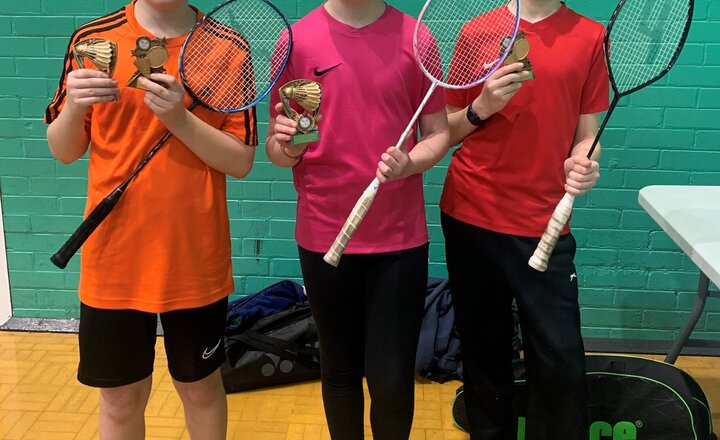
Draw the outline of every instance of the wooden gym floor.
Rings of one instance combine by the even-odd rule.
[[[96,390],[80,385],[75,378],[78,359],[76,334],[0,332],[0,440],[64,440],[99,439],[97,432],[98,395]],[[324,419],[319,382],[311,382],[229,395],[229,424],[228,439],[247,440],[330,440]],[[416,387],[416,408],[411,440],[465,440],[469,437],[453,426],[449,406],[459,382],[442,384],[417,382]],[[158,346],[153,381],[153,389],[147,411],[147,439],[190,439],[184,428],[183,412],[168,373],[163,349]],[[676,364],[687,371],[699,381],[710,401],[716,432],[720,426],[720,358],[682,357]],[[367,439],[371,437],[366,425]],[[662,356],[649,356],[658,359]]]

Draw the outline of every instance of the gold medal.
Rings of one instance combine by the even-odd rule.
[[[130,52],[136,58],[133,64],[136,66],[137,70],[127,83],[128,86],[137,88],[144,89],[139,83],[138,80],[141,76],[150,79],[151,73],[165,73],[164,65],[167,61],[169,57],[166,47],[168,42],[165,38],[159,39],[151,39],[147,37],[141,37],[136,40],[136,48]]]
[[[524,32],[519,31],[515,39],[512,43],[510,51],[504,62],[505,66],[519,62],[523,62],[523,67],[522,71],[526,71],[529,72],[529,76],[518,81],[524,81],[534,79],[534,74],[530,60],[527,58],[530,50],[530,46],[528,41]],[[507,36],[501,44],[503,52],[507,47]]]

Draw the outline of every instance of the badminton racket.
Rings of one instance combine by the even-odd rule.
[[[292,35],[289,23],[277,7],[267,0],[227,0],[211,10],[189,33],[181,49],[179,70],[183,85],[193,100],[189,111],[200,105],[217,112],[235,113],[247,110],[262,101],[275,84],[288,62],[292,46]],[[61,248],[50,258],[58,268],[65,268],[69,261],[87,239],[113,210],[132,181],[139,174],[162,147],[172,134],[168,131],[158,142],[130,175],[114,190],[98,204]]]
[[[519,23],[520,0],[428,0],[420,13],[414,34],[414,48],[416,61],[424,74],[431,80],[431,86],[409,124],[396,144],[399,149],[413,130],[426,104],[438,86],[453,89],[466,89],[478,85],[499,68],[511,49],[511,44],[502,44],[508,37],[514,41]],[[370,208],[380,186],[380,180],[375,178],[360,197],[324,259],[330,265],[337,266],[347,245]]]
[[[667,74],[673,67],[683,48],[689,32],[694,5],[694,0],[622,0],[616,8],[608,24],[604,40],[604,50],[610,81],[614,94],[612,101],[587,156],[591,157],[608,122],[620,99],[654,83]],[[535,251],[527,263],[538,271],[544,272],[547,268],[550,257],[571,214],[575,197],[567,192],[557,206]]]

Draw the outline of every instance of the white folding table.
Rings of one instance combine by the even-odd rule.
[[[669,236],[690,258],[700,270],[700,277],[696,301],[689,317],[667,355],[665,361],[673,364],[685,345],[695,345],[698,341],[691,341],[690,336],[702,314],[708,297],[720,298],[720,292],[709,290],[710,282],[720,287],[720,186],[679,186],[660,185],[644,187],[639,194],[639,203]],[[702,345],[707,346],[720,347],[720,343],[703,341]]]

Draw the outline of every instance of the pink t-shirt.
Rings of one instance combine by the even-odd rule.
[[[294,184],[298,193],[296,240],[300,246],[310,251],[327,252],[357,200],[373,179],[382,153],[397,141],[432,84],[416,64],[413,48],[413,36],[416,20],[388,5],[382,17],[370,25],[357,29],[337,21],[321,6],[292,26],[294,46],[289,64],[271,95],[271,116],[275,117],[274,105],[279,101],[278,88],[291,80],[308,79],[321,82],[323,90],[320,112],[324,116],[319,124],[320,142],[310,144],[303,159],[293,167]],[[428,241],[423,192],[422,176],[418,174],[382,185],[369,212],[346,249],[346,253],[374,253],[396,251],[420,246]],[[424,108],[423,115],[441,111],[445,105],[444,93],[438,88]],[[409,137],[409,149],[416,145],[417,133],[416,129]]]

